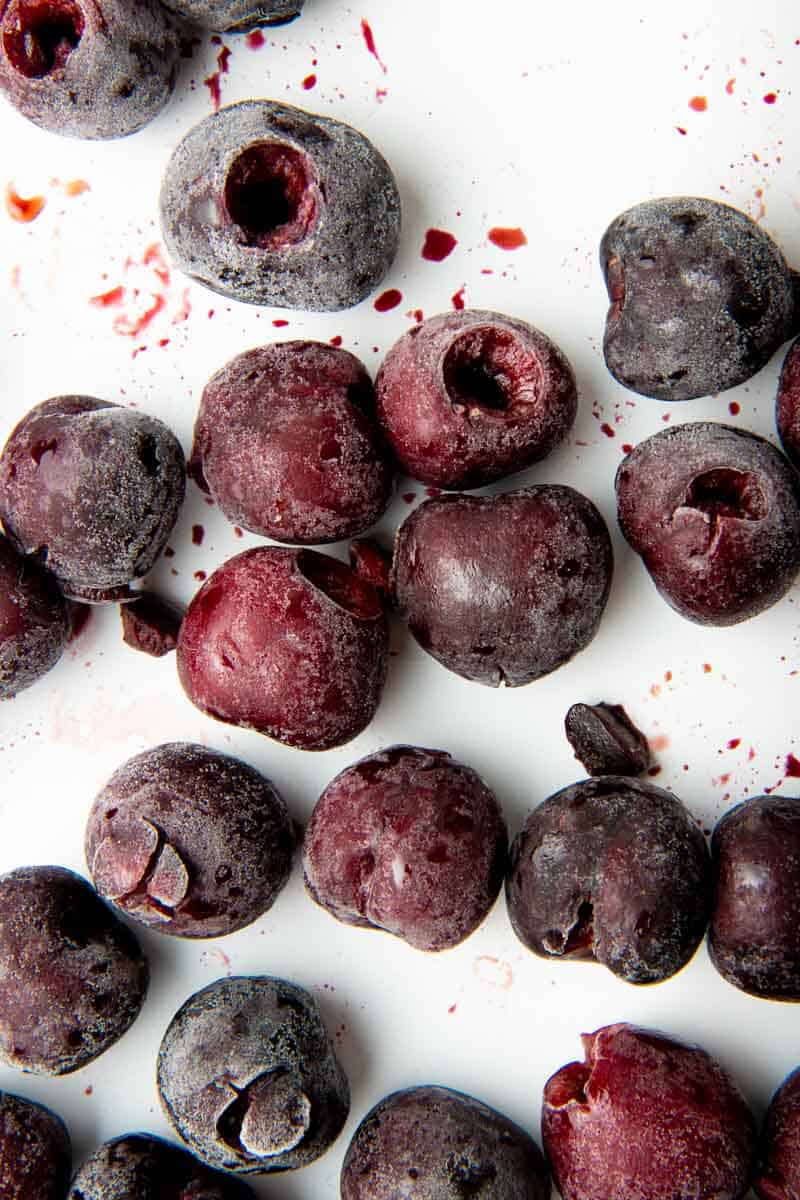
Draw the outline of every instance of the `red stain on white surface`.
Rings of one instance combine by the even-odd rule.
[[[457,311],[463,310],[465,306],[465,296],[466,284],[462,284],[460,288],[452,295],[451,300],[453,308]]]
[[[506,251],[512,251],[518,249],[527,244],[527,238],[523,230],[518,227],[502,227],[494,226],[488,232],[487,237],[492,244]]]
[[[399,305],[402,300],[402,293],[397,289],[388,289],[377,297],[374,303],[374,308],[381,313],[389,311]]]
[[[8,184],[6,188],[5,197],[6,210],[11,218],[20,223],[30,223],[40,215],[46,204],[45,196],[37,195],[26,198],[22,197],[14,188],[12,184]]]
[[[473,968],[476,975],[482,982],[499,989],[506,991],[511,988],[513,981],[513,970],[509,963],[494,956],[488,955],[482,955],[475,959]]]
[[[387,68],[378,53],[372,29],[366,18],[361,18],[360,24],[363,38],[368,51],[376,60],[384,74],[387,73]]]
[[[698,95],[690,98],[688,105],[691,110],[698,113],[707,111],[708,105],[708,99],[704,96]]]

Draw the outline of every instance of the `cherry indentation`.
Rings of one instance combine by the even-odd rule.
[[[224,203],[231,220],[239,227],[245,245],[256,248],[275,249],[300,243],[310,232],[318,216],[312,164],[304,153],[288,145],[275,142],[259,142],[248,146],[234,159],[228,171],[224,188]]]
[[[29,79],[42,78],[63,67],[72,52],[80,42],[84,29],[84,18],[79,6],[69,0],[19,0],[7,10],[3,33],[3,47],[11,65],[18,73]]]

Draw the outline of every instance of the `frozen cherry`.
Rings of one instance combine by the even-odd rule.
[[[203,711],[217,719],[256,730],[289,745],[316,751],[343,744],[358,734],[372,719],[382,692],[388,660],[388,624],[377,592],[339,560],[313,550],[257,547],[232,558],[215,571],[192,600],[182,624],[177,651],[178,676],[190,700]]]
[[[14,428],[0,456],[0,515],[7,533],[24,553],[36,555],[57,578],[66,596],[94,604],[128,597],[130,583],[146,574],[157,560],[177,517],[185,491],[185,465],[183,452],[174,434],[161,421],[136,411],[89,397],[67,396],[50,399],[34,407]]]
[[[738,1200],[746,1194],[752,1174],[756,1138],[755,1121],[741,1093],[720,1065],[702,1048],[677,1042],[663,1034],[621,1023],[582,1036],[586,1061],[568,1063],[545,1083],[542,1113],[542,1138],[562,1200],[731,1200]]]
[[[772,795],[752,797],[729,810],[718,822],[712,835],[712,853],[716,882],[716,900],[709,930],[708,947],[712,963],[728,982],[753,995],[782,1001],[800,1001],[800,798]]]
[[[761,1134],[759,1168],[752,1188],[760,1200],[796,1200],[800,1195],[800,1068],[796,1068],[783,1082],[773,1096],[766,1113]]]
[[[269,909],[289,876],[295,839],[291,820],[281,797],[265,777],[240,760],[194,744],[168,743],[137,755],[119,768],[95,799],[87,823],[85,849],[90,872],[98,892],[129,916],[164,933],[190,937],[209,937],[225,935],[247,925]]]
[[[270,977],[226,977],[192,995],[172,1019],[160,1047],[157,1072],[159,1093],[169,1119],[190,1148],[210,1165],[244,1173],[264,1173],[299,1168],[317,1159],[337,1137],[349,1113],[349,1087],[312,996],[296,984]]]
[[[633,207],[616,218],[603,235],[599,254],[611,303],[604,336],[604,355],[610,373],[623,385],[640,394],[668,401],[685,400],[731,388],[751,378],[797,329],[796,276],[771,238],[750,217],[730,206],[698,197],[658,198]]]
[[[64,868],[52,866],[23,867],[0,877],[0,1059],[10,1066],[39,1074],[61,1075],[78,1069],[106,1050],[124,1034],[140,1011],[148,985],[148,966],[135,937],[83,878]]]
[[[134,598],[120,607],[123,637],[125,644],[152,657],[160,657],[176,649],[178,636],[183,616],[182,610],[153,593],[141,591]]]
[[[392,1093],[375,1105],[357,1127],[346,1153],[341,1172],[340,1191],[342,1200],[462,1200],[548,1200],[550,1193],[549,1169],[540,1150],[528,1133],[498,1111],[472,1097],[442,1086],[424,1085]]]
[[[491,497],[476,497],[452,494],[425,501],[402,524],[395,543],[393,578],[398,607],[419,644],[438,661],[461,676],[492,686],[520,686],[551,672],[585,648],[596,632],[609,592],[613,564],[611,542],[601,514],[587,498],[567,486],[541,485]]]
[[[195,428],[190,473],[209,491],[230,521],[251,531],[284,542],[302,544],[330,542],[354,536],[371,526],[385,510],[392,492],[393,470],[375,419],[372,383],[362,363],[347,351],[317,342],[295,341],[269,345],[240,354],[214,375],[204,389]]]
[[[488,913],[500,890],[506,862],[507,832],[496,798],[475,772],[441,751],[405,746],[395,746],[365,758],[340,773],[325,789],[316,805],[305,834],[303,859],[306,886],[312,898],[343,923],[387,930],[420,950],[439,951],[456,945],[473,932]]]
[[[728,625],[746,620],[777,602],[789,589],[800,569],[800,482],[788,461],[775,446],[754,434],[719,423],[700,422],[668,427],[639,443],[622,462],[616,474],[618,517],[623,534],[643,561],[662,597],[684,617],[703,624]]]
[[[201,29],[229,33],[242,33],[259,27],[278,25],[292,21],[301,13],[305,0],[164,0],[165,5],[187,22]]]
[[[512,927],[524,945],[541,957],[597,961],[631,984],[661,982],[680,970],[694,954],[706,930],[710,912],[712,888],[710,856],[700,829],[680,801],[662,788],[630,778],[607,776],[580,782],[556,793],[535,809],[512,845],[506,895]]]
[[[253,1191],[244,1181],[209,1168],[187,1151],[159,1137],[143,1133],[134,1133],[105,1142],[85,1160],[74,1177],[66,1200],[256,1200]]]
[[[54,578],[33,559],[22,556],[8,539],[0,533],[0,699],[10,698],[34,683],[50,670],[60,659],[70,634],[70,616],[68,607]]]
[[[216,292],[243,302],[303,309],[316,312],[347,309],[365,298],[386,274],[396,255],[400,226],[400,204],[396,182],[385,160],[362,134],[338,121],[264,99],[233,104],[204,119],[183,138],[168,163],[161,191],[160,206],[163,234],[171,256],[180,270]]]
[[[784,361],[777,390],[776,413],[777,430],[786,454],[795,467],[800,469],[800,337],[792,343]]]
[[[637,776],[646,771],[650,763],[650,752],[647,738],[633,723],[622,706],[602,702],[594,705],[578,703],[571,706],[565,717],[565,734],[577,757],[590,776],[610,775]]]
[[[377,412],[401,467],[412,477],[442,488],[475,488],[516,472],[545,457],[568,434],[578,409],[575,375],[563,353],[543,333],[521,320],[490,311],[464,310],[433,317],[410,329],[388,352],[376,379]]]
[[[71,1152],[70,1139],[64,1122],[49,1109],[28,1099],[8,1092],[0,1091],[0,1194],[4,1200],[64,1200],[71,1170]]]
[[[0,89],[23,116],[50,132],[90,139],[116,138],[133,133],[155,117],[170,98],[175,84],[180,47],[179,37],[169,16],[156,0],[3,0],[0,8]]]

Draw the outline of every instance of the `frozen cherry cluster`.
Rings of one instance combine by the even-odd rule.
[[[566,440],[579,402],[571,363],[544,332],[511,315],[469,308],[419,322],[389,350],[374,381],[354,354],[312,340],[249,348],[218,369],[202,393],[188,465],[176,435],[157,418],[92,396],[62,395],[38,403],[14,428],[0,456],[0,695],[9,700],[56,667],[83,604],[120,604],[125,642],[152,655],[175,651],[179,684],[202,713],[305,751],[326,750],[352,741],[375,716],[388,675],[390,622],[399,618],[430,657],[465,680],[494,687],[530,686],[588,648],[605,613],[614,567],[610,533],[595,502],[569,486],[521,481],[509,491],[467,494],[527,471]],[[59,866],[20,867],[0,878],[0,1060],[22,1071],[61,1076],[84,1067],[127,1032],[146,999],[150,968],[131,925],[195,940],[233,933],[269,912],[300,854],[307,895],[342,924],[390,934],[422,953],[443,953],[474,933],[504,890],[508,915],[519,942],[541,958],[594,960],[631,985],[659,983],[683,969],[706,936],[711,960],[723,979],[754,998],[800,1002],[800,799],[762,795],[732,806],[707,839],[678,797],[640,778],[650,763],[647,742],[617,704],[573,705],[565,729],[589,775],[540,803],[510,844],[501,801],[474,770],[439,748],[394,744],[348,765],[324,788],[302,837],[275,785],[245,762],[199,745],[167,741],[120,765],[93,801],[85,828],[87,880]],[[547,1199],[552,1180],[565,1200],[739,1200],[752,1185],[761,1200],[800,1196],[800,1067],[775,1094],[762,1130],[728,1072],[701,1048],[621,1022],[583,1036],[585,1059],[562,1066],[544,1084],[541,1143],[483,1101],[431,1083],[388,1094],[360,1121],[343,1158],[341,1200]],[[0,1092],[0,1193],[12,1200],[246,1199],[254,1194],[242,1177],[298,1169],[320,1157],[343,1131],[351,1090],[313,996],[291,981],[265,975],[220,979],[187,999],[166,1028],[155,1068],[162,1107],[184,1147],[138,1132],[101,1146],[72,1174],[69,1134],[58,1116],[20,1096]],[[391,269],[400,241],[400,190],[380,151],[349,125],[264,99],[228,107],[188,132],[168,162],[159,201],[164,240],[177,267],[204,286],[241,302],[327,312],[358,305]],[[745,382],[800,328],[797,275],[765,232],[735,209],[698,197],[652,199],[620,215],[602,236],[601,261],[610,300],[603,348],[609,372],[627,388],[658,400],[688,400]],[[630,450],[615,476],[619,526],[667,602],[689,621],[729,626],[754,617],[784,597],[800,570],[800,340],[787,354],[777,397],[777,429],[786,453],[757,435],[711,421],[672,425]],[[8,0],[0,5],[0,89],[23,116],[49,131],[92,139],[130,135],[162,111],[175,86],[183,42],[198,30],[239,32],[296,18],[304,0],[101,0]],[[181,511],[188,475],[233,523],[271,541],[220,564],[182,613],[144,587]],[[400,473],[435,490],[399,527],[391,555],[368,536],[387,509]],[[350,541],[350,565],[316,547]]]

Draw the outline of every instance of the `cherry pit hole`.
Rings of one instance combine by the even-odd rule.
[[[529,357],[520,347],[517,339],[511,333],[491,327],[477,327],[467,331],[455,339],[445,354],[442,366],[444,385],[453,408],[476,409],[499,413],[507,412],[517,401],[524,399],[531,382],[531,365]]]
[[[339,607],[358,619],[373,620],[379,616],[382,610],[380,599],[375,589],[363,581],[345,564],[326,555],[310,550],[303,550],[298,553],[297,564],[299,572],[311,585]]]
[[[229,167],[224,188],[225,207],[231,219],[239,228],[245,245],[256,248],[277,249],[303,241],[313,227],[317,214],[316,190],[310,163],[306,155],[292,146],[276,142],[258,142],[248,146],[238,154]]]
[[[17,0],[16,4],[9,5],[3,23],[3,47],[10,64],[19,74],[30,79],[42,78],[63,67],[73,50],[78,46],[84,31],[84,18],[79,5],[68,0]]]
[[[768,504],[759,483],[752,474],[724,467],[712,469],[697,476],[690,483],[684,504],[707,515],[713,528],[721,517],[755,521],[765,518],[768,513]]]

